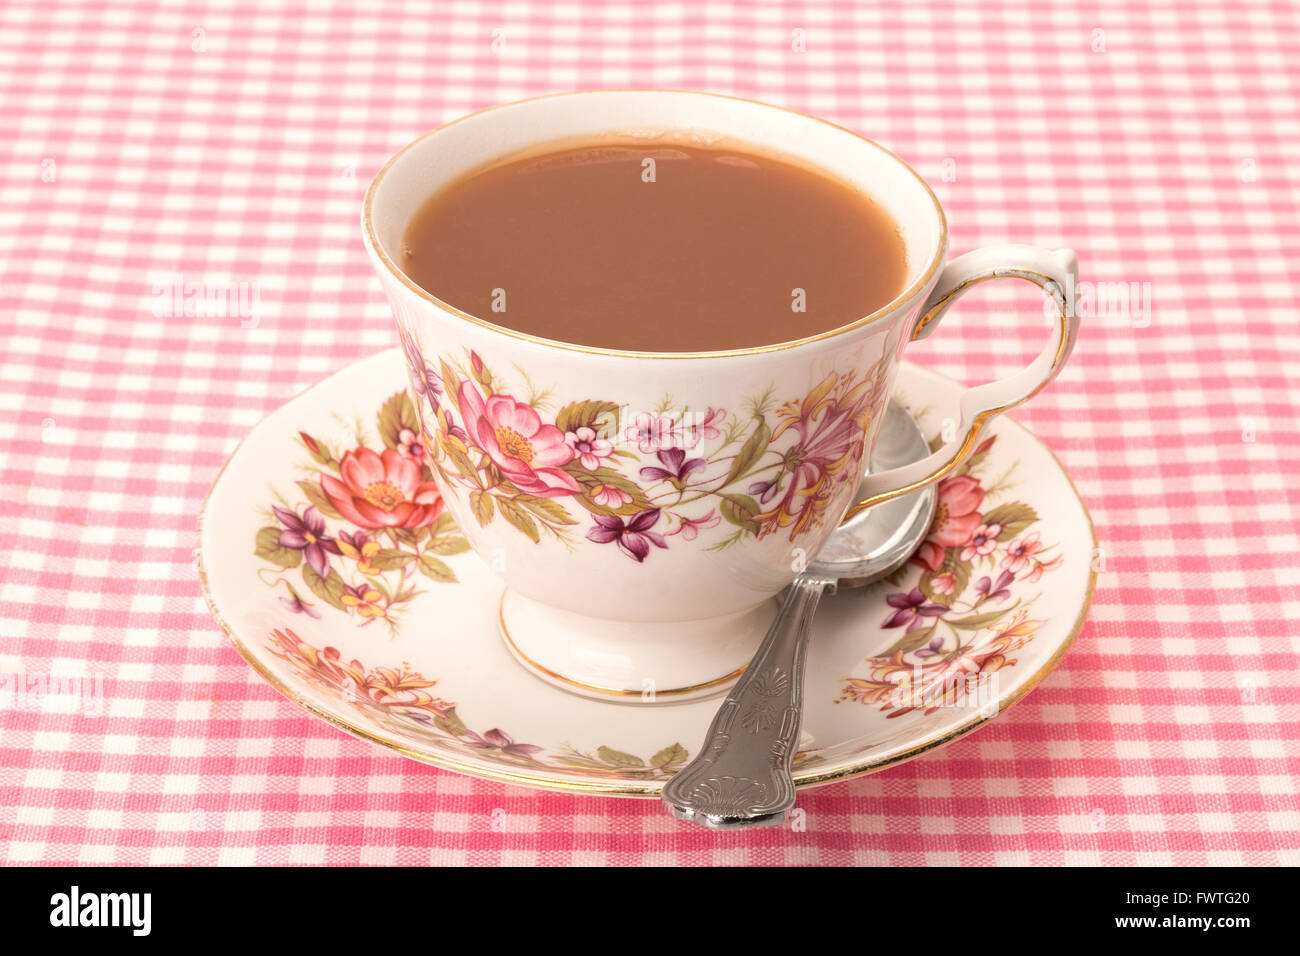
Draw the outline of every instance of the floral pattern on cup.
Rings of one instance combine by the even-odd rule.
[[[391,395],[375,416],[382,448],[369,447],[362,423],[353,423],[350,439],[356,446],[338,454],[325,439],[301,431],[298,438],[312,465],[303,467],[294,500],[282,497],[270,506],[269,522],[255,533],[254,554],[271,567],[262,574],[263,583],[285,590],[280,601],[292,611],[318,619],[325,607],[354,616],[362,626],[382,620],[395,633],[404,607],[423,590],[418,581],[454,582],[456,573],[441,558],[467,551],[470,547],[448,514],[429,465],[416,410],[406,391]]]
[[[298,676],[336,701],[345,702],[384,724],[435,736],[465,753],[488,758],[503,765],[578,772],[633,779],[656,779],[670,777],[689,760],[689,752],[676,742],[645,759],[603,745],[588,753],[566,745],[552,752],[534,744],[520,742],[498,727],[480,733],[470,730],[456,712],[456,704],[430,692],[438,682],[412,670],[408,664],[368,668],[358,660],[346,661],[335,647],[317,648],[288,628],[273,630],[265,645],[270,652],[293,667]]]
[[[637,563],[651,559],[655,552],[690,543],[710,550],[732,547],[747,539],[782,533],[791,541],[825,525],[830,505],[845,483],[859,480],[869,426],[883,412],[887,397],[878,367],[859,378],[857,371],[832,372],[803,397],[781,400],[770,389],[737,409],[672,410],[676,404],[667,396],[655,410],[629,412],[606,398],[559,402],[524,378],[525,391],[505,383],[472,351],[462,365],[444,356],[435,369],[408,332],[399,329],[413,387],[419,397],[427,449],[445,487],[461,494],[482,527],[501,519],[537,543],[546,535],[571,545],[578,540],[609,545]]]
[[[994,506],[990,499],[1005,499],[1013,489],[1010,471],[989,485],[979,472],[996,440],[996,435],[984,441],[961,468],[938,484],[938,508],[925,541],[906,567],[889,579],[896,589],[921,571],[913,586],[885,595],[891,613],[879,623],[884,629],[899,631],[901,636],[881,655],[865,659],[862,676],[845,680],[839,699],[878,707],[894,718],[918,709],[927,713],[977,697],[978,682],[1002,668],[1017,664],[1013,653],[1030,642],[1044,621],[1031,616],[1038,597],[1025,595],[1026,587],[1063,565],[1063,556],[1042,540],[1037,511],[1023,502],[1003,500]]]

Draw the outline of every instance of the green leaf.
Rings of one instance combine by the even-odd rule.
[[[961,466],[954,472],[954,476],[959,475],[966,475],[970,474],[981,465],[989,453],[990,449],[986,447],[984,450],[973,454],[965,460]]]
[[[891,656],[901,650],[905,653],[909,653],[922,647],[929,643],[937,626],[932,623],[929,627],[921,628],[906,634],[887,649],[884,656]]]
[[[404,528],[389,529],[399,543],[413,546],[417,545],[419,541],[427,530],[427,528],[412,529]]]
[[[585,757],[569,755],[571,756],[565,756],[555,757],[554,760],[561,765],[583,769],[608,770],[608,766],[597,761]]]
[[[905,563],[883,579],[885,583],[895,587],[901,586],[904,579],[908,577],[911,571],[911,566]]]
[[[337,570],[331,569],[329,575],[325,580],[309,565],[303,564],[302,573],[304,581],[311,590],[319,597],[331,605],[341,610],[347,610],[341,599],[344,592],[344,583]]]
[[[448,583],[455,583],[457,579],[452,569],[441,560],[426,552],[420,556],[418,568],[425,576],[437,581]]]
[[[605,746],[600,746],[595,754],[606,766],[621,768],[638,768],[646,766],[640,758]]]
[[[503,517],[511,524],[526,535],[536,543],[540,542],[540,533],[535,522],[525,511],[512,501],[501,497],[496,503],[498,509]]]
[[[478,472],[468,455],[449,443],[445,450],[457,470],[458,475],[468,480],[478,483]]]
[[[467,540],[459,535],[453,536],[448,535],[443,537],[434,539],[428,546],[428,550],[435,553],[449,556],[466,552],[471,547]]]
[[[765,421],[757,419],[757,427],[744,444],[734,461],[728,473],[725,484],[729,484],[740,477],[762,458],[771,441],[771,432]]]
[[[413,560],[415,560],[416,555],[397,549],[381,549],[369,560],[371,565],[381,570],[391,570],[403,568]]]
[[[457,715],[454,706],[447,711],[445,717],[436,717],[434,721],[435,726],[454,737],[464,737],[467,732],[467,726]]]
[[[653,755],[650,760],[650,765],[656,768],[669,769],[686,762],[690,754],[678,743],[674,743]]]
[[[736,494],[720,494],[719,511],[722,517],[730,523],[739,527],[752,534],[758,534],[759,525],[753,519],[760,509],[759,503],[752,496]]]
[[[455,372],[445,360],[440,360],[440,374],[446,394],[452,398],[459,409],[459,398],[461,381]]]
[[[481,526],[486,526],[492,521],[494,510],[492,499],[488,494],[481,490],[475,490],[470,492],[469,499],[471,507]]]
[[[617,471],[604,466],[591,472],[582,467],[579,459],[575,459],[563,467],[579,484],[581,492],[575,496],[578,503],[590,513],[606,515],[631,515],[652,507],[643,490],[635,483]],[[596,502],[592,498],[596,488],[603,485],[622,491],[633,499],[618,508],[612,508]]]
[[[566,509],[558,502],[552,499],[530,496],[524,496],[519,499],[519,503],[551,525],[575,525],[579,522],[571,517]]]
[[[1002,526],[997,540],[1002,541],[1010,540],[1038,521],[1038,516],[1035,510],[1029,506],[1021,503],[1009,503],[998,506],[987,512],[981,517],[984,525],[996,524]]]
[[[444,532],[452,530],[456,527],[454,519],[449,512],[443,512],[433,524],[424,530],[430,535],[435,537]]]
[[[599,437],[610,438],[617,434],[619,405],[611,402],[589,400],[571,403],[562,408],[556,415],[555,426],[562,432],[576,431],[579,427],[591,427]]]
[[[1014,605],[1002,610],[973,615],[961,619],[945,621],[953,627],[971,630],[977,630],[988,626],[996,622],[1013,609]]]
[[[301,480],[296,483],[312,505],[322,514],[328,517],[339,519],[343,516],[331,503],[318,482],[307,480]]]
[[[255,556],[271,563],[283,569],[287,569],[298,566],[302,560],[302,552],[296,549],[279,546],[279,539],[283,529],[269,526],[261,528],[257,533],[256,538]]]
[[[404,429],[409,429],[418,434],[420,430],[416,411],[408,393],[404,390],[394,394],[384,403],[379,413],[378,425],[381,437],[388,449],[397,447],[399,434]]]

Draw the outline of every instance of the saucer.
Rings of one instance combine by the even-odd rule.
[[[209,492],[199,519],[200,573],[208,607],[237,650],[261,676],[292,701],[349,733],[436,766],[493,780],[557,790],[652,797],[697,749],[718,706],[717,698],[647,707],[578,697],[543,682],[516,663],[497,631],[502,584],[470,548],[449,515],[420,513],[420,467],[394,466],[383,477],[412,512],[400,525],[380,531],[357,527],[335,506],[331,481],[343,453],[369,447],[375,462],[420,461],[419,432],[400,427],[415,418],[400,348],[358,361],[298,395],[259,423],[232,454]],[[823,601],[807,661],[803,732],[793,774],[799,787],[828,783],[900,763],[970,732],[1021,698],[1058,663],[1082,628],[1095,582],[1096,538],[1086,509],[1056,457],[1027,430],[1004,416],[989,426],[969,460],[940,483],[938,512],[928,538],[911,562],[886,581]],[[958,383],[904,362],[894,392],[933,441],[957,419]]]

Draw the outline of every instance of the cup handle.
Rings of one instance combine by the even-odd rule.
[[[923,306],[910,338],[912,342],[929,336],[951,304],[974,285],[991,279],[1014,278],[1036,283],[1055,301],[1059,312],[1052,339],[1030,366],[1010,377],[969,389],[961,396],[958,437],[913,464],[866,476],[859,488],[860,500],[847,511],[844,521],[871,507],[942,479],[963,462],[976,445],[984,425],[995,416],[1030,399],[1056,376],[1071,352],[1079,329],[1072,296],[1077,283],[1077,257],[1071,249],[1051,250],[1022,245],[1005,245],[974,250],[949,262]]]

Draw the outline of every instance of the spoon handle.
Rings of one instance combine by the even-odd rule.
[[[800,735],[804,669],[811,620],[822,594],[835,592],[835,581],[804,572],[790,585],[775,619],[754,658],[715,715],[699,755],[670,779],[663,789],[662,798],[672,815],[717,829],[781,824],[796,800],[791,768]]]

